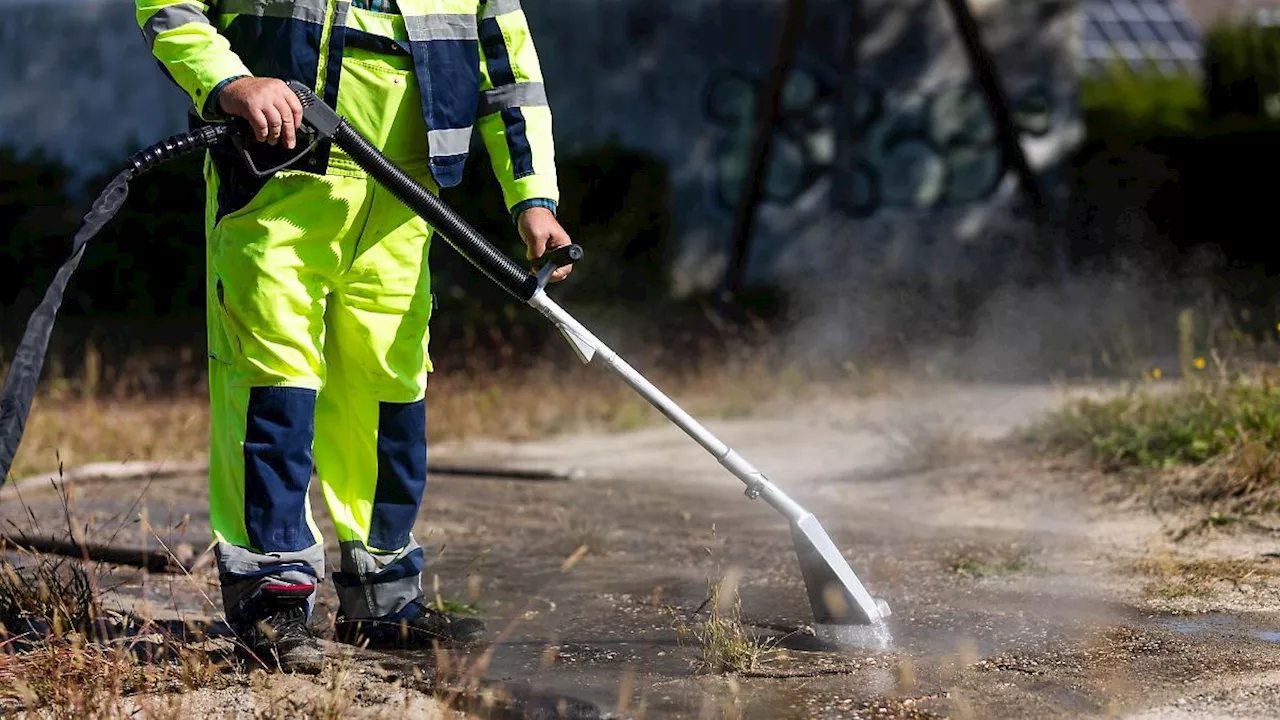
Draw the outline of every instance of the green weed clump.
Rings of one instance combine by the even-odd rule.
[[[1105,471],[1132,468],[1169,468],[1188,465],[1202,465],[1242,453],[1247,448],[1274,453],[1280,450],[1280,387],[1267,376],[1219,383],[1197,383],[1169,393],[1136,392],[1105,400],[1081,399],[1056,412],[1031,430],[1030,437],[1046,451],[1064,454],[1081,453]]]
[[[1037,572],[1041,569],[1035,562],[1029,549],[1015,545],[998,548],[970,548],[956,554],[949,563],[950,570],[958,577],[979,579],[1009,576],[1029,572]]]
[[[1214,511],[1209,520],[1273,512],[1280,508],[1280,385],[1270,370],[1216,380],[1191,379],[1186,385],[1165,392],[1135,391],[1108,400],[1081,399],[1056,412],[1028,430],[1024,437],[1045,454],[1078,457],[1105,472],[1139,480],[1130,489],[1187,505],[1204,506]]]

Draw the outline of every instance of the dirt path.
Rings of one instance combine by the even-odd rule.
[[[817,515],[871,591],[894,609],[885,632],[844,639],[807,627],[810,616],[786,524],[765,504],[744,499],[740,484],[678,430],[665,426],[622,435],[575,436],[522,444],[478,442],[432,448],[438,461],[479,458],[533,467],[580,468],[585,476],[566,483],[434,477],[418,530],[444,596],[475,601],[502,639],[489,654],[455,659],[483,669],[483,678],[547,698],[567,695],[594,706],[600,716],[830,718],[843,717],[1262,717],[1280,714],[1280,616],[1267,614],[1279,588],[1266,537],[1236,534],[1171,542],[1163,520],[1143,510],[1106,507],[1072,475],[982,443],[1002,437],[1064,399],[1059,391],[1040,387],[917,388],[867,400],[819,403],[774,417],[707,424]],[[699,648],[677,633],[724,577],[736,577],[744,623],[783,651],[755,675],[698,674],[690,669]],[[201,477],[154,481],[139,504],[158,534],[171,545],[204,543],[208,533]],[[209,613],[200,591],[213,593],[216,578],[206,569],[193,580],[135,576],[115,591],[122,602],[189,614]],[[142,538],[134,506],[143,484],[111,482],[80,489],[73,509],[102,535],[126,525],[120,537]],[[1223,582],[1184,583],[1188,560],[1234,560]],[[48,495],[25,500],[43,526],[62,512]],[[326,587],[321,610],[333,610],[332,589]]]

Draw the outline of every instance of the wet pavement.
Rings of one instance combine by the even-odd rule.
[[[879,629],[815,628],[786,523],[764,503],[748,501],[732,476],[669,473],[640,480],[623,474],[557,482],[434,476],[416,534],[428,553],[427,592],[475,603],[489,623],[495,645],[452,661],[478,664],[485,679],[588,701],[601,716],[697,718],[1018,717],[1164,717],[1155,711],[1200,688],[1205,693],[1270,671],[1280,657],[1280,616],[1215,614],[1184,616],[1157,613],[1140,600],[1136,581],[1121,562],[1139,551],[1147,525],[1105,525],[1089,520],[1034,465],[994,453],[896,473],[854,467],[807,475],[804,482],[784,486],[815,513],[871,593],[888,601],[893,613]],[[70,515],[86,539],[136,546],[203,549],[209,537],[202,476],[151,481],[113,481],[75,489]],[[705,620],[712,585],[733,577],[744,623],[752,635],[782,651],[757,670],[734,674],[696,672],[699,645],[677,630]],[[205,617],[216,613],[216,575],[207,565],[187,577],[118,569],[104,576],[119,604]],[[50,492],[25,498],[26,513],[9,508],[9,525],[49,533],[66,527],[66,511]],[[325,585],[320,612],[335,610],[333,589]],[[402,659],[427,665],[432,658],[407,654]],[[334,544],[323,511],[317,519]]]

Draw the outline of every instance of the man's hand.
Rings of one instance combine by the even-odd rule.
[[[283,138],[285,148],[294,149],[296,141],[296,129],[303,123],[303,109],[296,96],[282,80],[272,78],[245,77],[230,82],[219,92],[217,100],[221,110],[228,115],[240,117],[248,121],[253,129],[257,139],[274,146]]]
[[[571,244],[571,239],[550,210],[542,207],[533,207],[521,213],[518,219],[519,231],[527,247],[527,259],[531,262],[540,257],[548,251]],[[572,265],[558,267],[551,276],[550,282],[559,282],[569,275],[572,270]]]

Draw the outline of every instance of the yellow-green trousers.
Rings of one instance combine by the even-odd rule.
[[[208,313],[212,426],[209,489],[210,514],[227,618],[234,629],[254,621],[264,588],[310,586],[313,602],[316,584],[325,578],[324,542],[313,516],[307,492],[314,472],[339,541],[341,566],[333,575],[343,615],[353,618],[393,618],[421,596],[422,551],[411,534],[426,484],[425,387],[430,369],[428,323],[433,306],[428,265],[431,228],[333,147],[327,175],[286,170],[245,191],[244,177],[211,160],[207,165]],[[348,51],[343,63],[337,111],[395,162],[434,191],[427,168],[427,136],[410,58]]]

